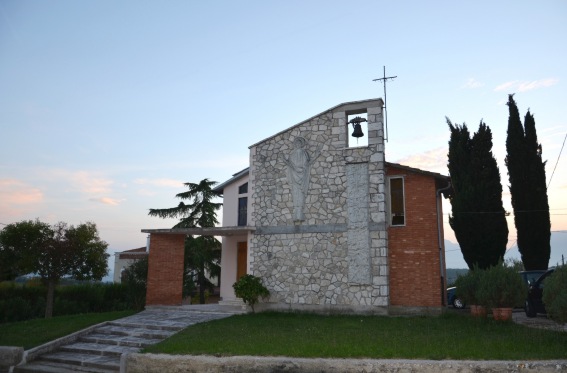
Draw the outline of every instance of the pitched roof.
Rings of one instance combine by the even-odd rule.
[[[317,117],[329,112],[331,112],[339,108],[344,107],[344,111],[364,112],[365,107],[383,107],[383,100],[380,98],[370,99],[357,101],[347,102],[339,104],[294,125],[277,133],[254,144],[248,147],[251,148],[262,143],[279,135],[303,124],[308,122]]]
[[[405,170],[412,172],[421,174],[443,180],[449,181],[451,177],[437,173],[429,171],[419,169],[408,166],[395,163],[387,162],[385,162],[386,166]]]
[[[222,195],[225,187],[230,184],[248,175],[249,171],[249,167],[246,168],[232,175],[232,178],[218,185],[214,188],[211,190],[215,193],[219,195]]]

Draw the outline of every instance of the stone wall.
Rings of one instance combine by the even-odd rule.
[[[261,277],[271,292],[271,305],[298,308],[305,307],[329,309],[334,307],[365,311],[370,307],[389,305],[387,235],[385,225],[385,190],[384,145],[381,100],[369,100],[341,105],[301,123],[251,147],[250,172],[251,203],[256,230],[250,244],[250,269],[253,274]],[[347,148],[347,138],[352,130],[347,123],[348,115],[366,113],[368,121],[368,146]]]

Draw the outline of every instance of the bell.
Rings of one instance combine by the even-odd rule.
[[[362,131],[360,123],[355,123],[354,125],[353,123],[354,130],[352,134],[352,137],[359,138],[364,136],[364,134]]]
[[[351,123],[353,126],[354,130],[352,134],[352,137],[359,138],[364,136],[364,134],[362,131],[360,123],[362,122],[366,122],[366,119],[362,118],[357,116],[357,117],[348,122]]]

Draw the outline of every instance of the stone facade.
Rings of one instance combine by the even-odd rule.
[[[223,227],[152,230],[141,230],[151,234],[147,299],[147,305],[181,304],[183,240],[186,235],[222,236],[222,265],[220,295],[224,304],[241,304],[231,285],[246,272],[258,276],[270,291],[270,299],[256,307],[269,309],[382,314],[421,314],[440,313],[445,303],[445,272],[441,196],[451,193],[449,177],[397,164],[385,162],[381,99],[341,104],[258,143],[250,147],[250,167],[237,173],[213,190],[224,198]],[[368,123],[365,136],[369,144],[350,148],[348,142],[352,130],[347,122],[357,115],[366,116]]]
[[[386,225],[384,143],[381,99],[349,103],[340,105],[252,146],[250,150],[250,175],[252,223],[256,230],[250,241],[250,272],[262,278],[272,294],[268,305],[272,308],[347,310],[380,313],[389,305],[388,243]],[[365,115],[368,121],[368,146],[348,148],[348,136],[352,130],[347,122],[350,115]]]

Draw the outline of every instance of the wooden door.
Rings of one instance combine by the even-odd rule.
[[[240,279],[240,277],[241,277],[247,273],[247,242],[238,242],[237,245],[237,276],[236,280]]]

